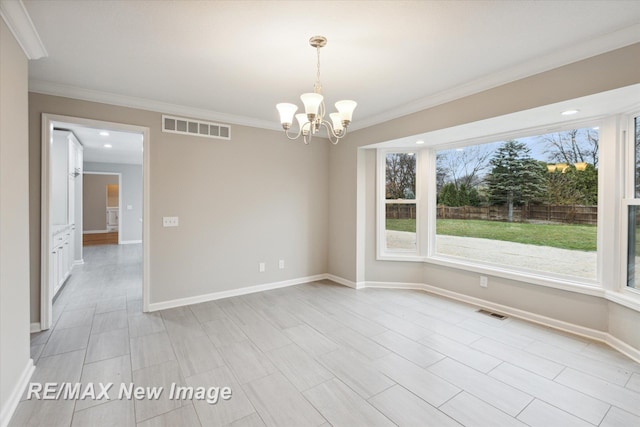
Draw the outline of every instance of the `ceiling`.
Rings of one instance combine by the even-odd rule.
[[[143,161],[143,135],[141,134],[94,128],[84,126],[76,124],[61,122],[53,122],[54,127],[72,131],[83,146],[83,162],[117,163],[132,164],[142,165]]]
[[[316,72],[316,54],[308,44],[309,37],[318,34],[326,36],[329,44],[321,50],[321,78],[328,107],[339,99],[355,99],[358,103],[351,129],[365,127],[565,64],[640,41],[640,1],[214,1],[48,1],[24,0],[24,4],[49,56],[30,62],[30,89],[34,91],[150,109],[174,114],[181,113],[208,120],[279,129],[276,102],[298,102],[300,93],[311,91]]]

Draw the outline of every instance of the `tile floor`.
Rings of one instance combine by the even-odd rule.
[[[10,425],[15,426],[284,426],[326,425],[347,426],[585,426],[640,426],[640,365],[606,346],[515,319],[498,320],[476,312],[474,307],[416,291],[366,289],[357,291],[327,282],[316,282],[303,285],[146,314],[141,312],[141,249],[139,245],[86,247],[86,264],[76,268],[54,306],[54,329],[32,335],[32,355],[37,366],[32,382],[116,383],[106,400],[21,400]],[[137,386],[232,387],[232,399],[212,405],[200,400],[170,400],[165,392],[158,400],[119,400],[115,388],[132,382]]]

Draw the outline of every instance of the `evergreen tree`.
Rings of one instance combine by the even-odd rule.
[[[508,221],[513,221],[513,205],[527,204],[538,199],[545,193],[545,170],[539,163],[531,157],[529,148],[523,143],[513,140],[504,143],[494,154],[490,162],[492,169],[487,179],[489,200],[494,204],[506,204],[508,208]]]
[[[452,183],[446,183],[440,191],[438,199],[438,203],[447,206],[459,206],[458,201],[458,196],[456,186]]]

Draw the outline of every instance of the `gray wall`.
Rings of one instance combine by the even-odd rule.
[[[118,184],[119,180],[118,175],[87,174],[86,165],[85,166],[85,174],[83,174],[83,231],[105,231],[107,228],[106,222],[107,218],[106,212],[107,204],[107,190],[106,186],[109,184]]]
[[[630,85],[640,83],[640,43],[630,46],[533,76],[371,127],[353,132],[330,152],[330,213],[329,273],[356,282],[374,281],[423,283],[597,330],[609,332],[640,350],[640,333],[636,325],[640,324],[640,313],[603,299],[506,279],[491,278],[492,286],[486,290],[477,287],[477,274],[453,268],[420,263],[380,261],[375,260],[375,156],[358,147],[494,117]],[[364,224],[358,222],[359,217],[365,218]]]
[[[142,241],[143,195],[143,165],[87,162],[84,162],[84,168],[85,172],[106,172],[121,173],[122,181],[120,190],[121,206],[121,215],[119,223],[120,240],[124,242],[138,241]],[[129,211],[128,206],[132,207]]]
[[[328,233],[328,197],[329,143],[316,139],[309,145],[288,141],[282,132],[232,125],[232,141],[225,141],[165,133],[161,132],[161,113],[31,93],[29,99],[30,147],[31,273],[31,315],[34,322],[39,320],[40,294],[40,158],[41,113],[48,113],[150,127],[149,155],[150,159],[151,299],[152,303],[327,273]],[[175,228],[162,228],[162,216],[179,216],[180,226]],[[267,271],[259,274],[258,267],[259,262],[267,262]],[[285,259],[286,269],[277,269],[278,259]]]
[[[7,416],[8,401],[25,371],[30,365],[30,354],[29,339],[30,325],[28,312],[29,308],[29,189],[28,114],[28,60],[6,25],[3,19],[0,19],[0,226],[0,405],[2,417]],[[4,417],[0,422],[5,423]]]

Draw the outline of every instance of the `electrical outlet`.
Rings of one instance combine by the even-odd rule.
[[[279,260],[279,269],[283,269],[285,268],[285,264],[284,260]]]
[[[259,272],[265,272],[266,270],[266,264],[264,262],[260,262],[262,263],[259,263]]]
[[[480,276],[480,287],[485,288],[489,287],[488,286],[488,280],[487,276]]]
[[[163,227],[175,227],[179,226],[179,218],[177,217],[163,217]]]

